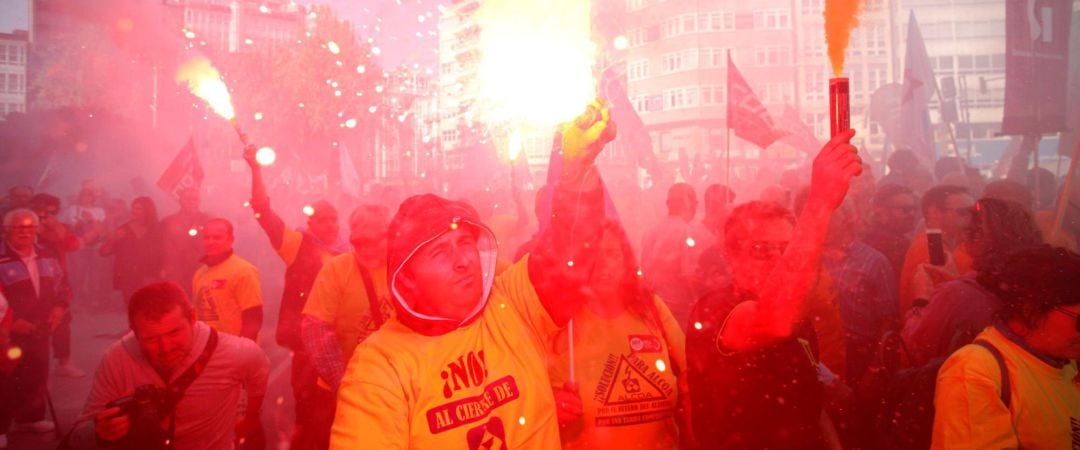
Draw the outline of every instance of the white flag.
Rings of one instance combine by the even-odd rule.
[[[352,161],[348,150],[342,141],[339,146],[340,176],[340,181],[341,189],[347,194],[355,198],[360,198],[362,191],[362,185],[360,178]]]

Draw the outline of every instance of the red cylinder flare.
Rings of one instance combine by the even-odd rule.
[[[850,127],[849,79],[845,78],[831,78],[829,81],[829,103],[831,136],[835,136]]]

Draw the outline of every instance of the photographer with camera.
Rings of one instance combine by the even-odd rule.
[[[196,321],[191,303],[180,286],[169,281],[147,285],[135,292],[129,301],[128,316],[132,331],[108,349],[99,366],[84,412],[84,417],[93,417],[93,432],[98,447],[142,449],[230,449],[240,447],[258,448],[263,439],[258,435],[260,410],[268,379],[269,361],[264,352],[251,340],[216,331],[204,323]],[[246,410],[239,421],[238,407],[243,392],[247,394]],[[80,430],[80,435],[91,441],[89,425]]]

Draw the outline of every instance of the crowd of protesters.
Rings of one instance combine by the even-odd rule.
[[[286,349],[295,412],[289,448],[544,448],[713,449],[1080,448],[1080,255],[1080,208],[1070,199],[1060,225],[1053,220],[1057,196],[1080,197],[1046,173],[990,181],[955,157],[928,163],[905,149],[891,153],[886,174],[877,181],[846,132],[830,140],[809,166],[741,193],[719,183],[672,183],[654,223],[624,223],[613,205],[626,203],[603,185],[593,161],[615,132],[601,103],[592,127],[567,126],[560,136],[562,168],[551,184],[537,190],[533,217],[527,217],[521,193],[515,189],[512,220],[489,192],[458,201],[431,194],[372,197],[344,215],[331,202],[315,201],[306,208],[306,223],[291,224],[274,209],[252,146],[244,151],[251,175],[250,211],[257,224],[244,228],[201,211],[199,189],[179,191],[179,211],[162,219],[152,198],[108,199],[94,182],[86,182],[69,203],[24,185],[10,188],[3,207],[3,245],[0,256],[0,449],[7,445],[7,432],[52,432],[45,401],[51,369],[54,376],[85,377],[72,362],[71,324],[104,309],[124,310],[131,329],[102,355],[82,418],[64,440],[72,448],[266,448],[266,436],[260,421],[271,366],[265,351],[273,343]],[[236,236],[260,233],[265,235],[266,254],[237,255]],[[262,273],[250,259],[274,252],[284,264],[281,273]],[[272,340],[261,336],[265,317],[276,318]],[[263,295],[266,284],[283,285],[279,299]]]

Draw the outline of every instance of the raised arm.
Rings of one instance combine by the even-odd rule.
[[[729,350],[740,351],[761,347],[791,335],[804,309],[816,279],[824,240],[833,213],[846,195],[852,178],[861,174],[862,166],[855,147],[849,143],[855,132],[849,129],[830,140],[814,160],[809,198],[805,207],[799,217],[791,240],[756,301],[744,302],[733,309],[720,333],[723,347]]]
[[[597,119],[586,127],[579,126],[580,119],[564,127],[561,134],[562,170],[554,190],[550,225],[540,236],[536,248],[530,257],[528,271],[541,303],[557,325],[565,325],[587,299],[590,292],[587,285],[604,218],[603,187],[594,161],[606,143],[614,139],[616,132],[605,105],[599,100],[590,105],[590,111]]]
[[[288,228],[280,217],[270,206],[270,201],[261,173],[262,167],[256,160],[255,155],[257,150],[254,145],[248,145],[244,150],[244,158],[250,169],[251,175],[251,195],[250,204],[256,215],[257,221],[270,240],[272,247],[280,253],[288,233],[296,231]],[[288,259],[285,264],[292,263]]]

